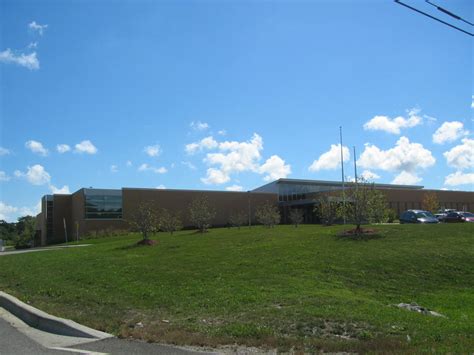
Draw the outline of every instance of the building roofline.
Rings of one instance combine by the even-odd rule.
[[[282,178],[256,188],[257,189],[267,186],[275,184],[287,183],[288,184],[316,185],[337,186],[341,186],[343,182],[339,181],[316,180],[302,179],[295,179]],[[386,184],[374,183],[374,186],[383,188],[404,189],[418,190],[424,188],[424,186],[418,185],[406,185]],[[349,186],[354,184],[354,182],[344,182]]]

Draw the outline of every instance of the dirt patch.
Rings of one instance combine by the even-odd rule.
[[[381,234],[377,230],[370,228],[352,228],[354,229],[344,230],[337,235],[337,237],[343,239],[362,240],[366,240],[380,238]]]
[[[155,240],[148,239],[144,239],[140,241],[136,244],[139,246],[153,246],[157,244],[158,242]]]

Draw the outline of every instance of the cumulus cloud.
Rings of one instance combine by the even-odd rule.
[[[218,142],[211,136],[204,138],[198,142],[191,143],[186,145],[185,148],[186,153],[191,154],[193,154],[199,151],[206,150],[210,150],[215,148],[218,147]]]
[[[33,52],[29,54],[20,53],[16,54],[9,48],[8,48],[0,53],[0,62],[7,64],[14,64],[19,65],[31,70],[38,70],[40,66],[39,61],[37,57],[37,53]]]
[[[282,178],[286,178],[291,172],[291,167],[289,164],[285,164],[285,161],[278,156],[274,155],[268,158],[264,164],[260,166],[259,171],[262,174],[266,174],[264,178],[265,181],[271,181],[276,180]]]
[[[49,187],[52,193],[55,194],[70,194],[70,191],[68,185],[64,185],[62,188],[58,188],[53,185],[49,185]]]
[[[263,140],[258,134],[254,134],[250,140],[242,142],[234,141],[226,141],[219,143],[217,148],[221,152],[215,153],[208,153],[204,161],[210,165],[217,165],[219,168],[209,168],[207,171],[207,176],[200,180],[206,184],[221,184],[230,181],[230,174],[248,171],[259,172],[259,165],[258,163],[261,158],[261,151],[263,148]]]
[[[469,134],[469,131],[465,130],[462,122],[456,121],[452,121],[450,122],[444,122],[436,131],[433,135],[433,142],[438,144],[442,144],[448,142],[452,142],[456,140]]]
[[[450,150],[444,153],[443,154],[446,159],[448,165],[457,169],[461,170],[474,168],[474,139],[463,138],[461,144],[454,147]]]
[[[0,156],[2,156],[10,154],[10,150],[7,149],[3,147],[0,147]]]
[[[167,173],[168,170],[164,167],[160,167],[156,168],[145,163],[139,166],[138,171],[142,172],[147,171],[151,171],[158,174],[162,174]]]
[[[313,172],[321,170],[332,170],[337,168],[341,166],[340,158],[341,150],[341,144],[332,144],[330,150],[322,154],[318,159],[314,160],[308,169]],[[347,146],[343,146],[342,150],[343,152],[343,161],[346,162],[350,160],[350,152]]]
[[[73,152],[83,154],[81,153],[92,154],[96,154],[98,150],[93,144],[90,140],[84,140],[79,143],[75,145],[75,150]]]
[[[466,185],[470,185],[473,186],[474,184],[474,173],[464,173],[460,171],[447,175],[445,179],[444,184],[450,186]]]
[[[199,131],[203,131],[208,129],[209,127],[208,123],[203,122],[199,121],[193,121],[192,123],[191,121],[190,127],[194,130]]]
[[[41,209],[41,200],[37,205],[33,207],[18,207],[12,206],[7,204],[0,200],[0,220],[4,220],[8,222],[15,222],[17,219],[19,217],[28,215],[33,216],[37,215]]]
[[[234,185],[229,186],[224,189],[227,191],[243,191],[243,187],[239,185],[234,184]]]
[[[380,178],[380,176],[375,173],[374,173],[369,170],[365,170],[359,175],[363,178],[368,181],[372,181]]]
[[[67,152],[71,150],[70,146],[66,144],[58,144],[56,147],[57,151],[62,154]]]
[[[37,21],[33,21],[27,25],[33,31],[38,33],[42,36],[44,32],[48,26],[49,25],[41,25],[37,23],[35,22]]]
[[[392,119],[390,117],[381,115],[374,116],[372,119],[367,122],[363,126],[365,130],[378,130],[383,131],[394,134],[400,134],[400,129],[413,127],[421,124],[423,120],[418,114],[421,111],[418,109],[412,109],[407,111],[407,118],[400,116],[396,117]]]
[[[49,152],[48,151],[42,144],[43,143],[34,140],[30,140],[25,143],[25,147],[35,153],[42,156],[47,156]]]
[[[407,137],[401,136],[394,147],[387,150],[382,150],[375,145],[367,144],[366,143],[365,148],[358,161],[358,165],[364,168],[371,169],[377,169],[386,171],[399,172],[404,171],[412,173],[421,168],[427,168],[435,164],[436,161],[431,152],[418,143],[411,143]]]
[[[395,177],[392,182],[392,184],[405,185],[414,185],[422,181],[423,180],[419,177],[418,177],[416,173],[410,173],[406,171],[403,171]]]
[[[3,181],[9,181],[10,179],[10,178],[4,171],[0,171],[0,182]]]
[[[14,171],[14,175],[19,178],[24,178],[30,183],[34,185],[42,185],[46,184],[50,182],[51,178],[50,174],[45,170],[43,166],[37,164],[32,166],[33,167],[28,166],[26,172],[22,172],[18,170]]]
[[[148,146],[144,148],[144,152],[149,156],[152,157],[156,157],[160,155],[161,153],[161,148],[159,144],[154,145]]]

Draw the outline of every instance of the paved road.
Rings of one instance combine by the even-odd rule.
[[[64,354],[72,355],[70,352],[66,352],[48,349],[40,345],[19,331],[4,320],[0,318],[0,355],[21,354],[55,355]]]
[[[20,354],[49,355],[93,354],[133,355],[169,354],[174,355],[207,354],[203,352],[197,352],[169,346],[138,341],[113,338],[75,345],[58,347],[65,350],[51,349],[57,346],[50,343],[55,342],[57,335],[46,333],[41,338],[41,344],[17,329],[11,323],[0,317],[0,355],[16,355]],[[31,328],[30,333],[35,334],[36,337],[43,332]],[[7,319],[14,320],[13,316],[8,315]],[[68,337],[61,336],[62,343]],[[23,322],[21,326],[26,326]],[[4,310],[2,315],[5,316]]]

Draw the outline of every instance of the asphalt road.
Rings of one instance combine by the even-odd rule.
[[[142,342],[142,341],[120,339],[116,338],[111,338],[67,347],[61,350],[50,349],[39,344],[18,330],[9,323],[0,317],[0,355],[8,355],[29,354],[40,355],[87,354],[102,353],[117,355],[129,355],[138,354],[142,355],[161,354],[174,355],[205,354],[207,353],[187,350],[165,345]]]
[[[32,354],[45,355],[72,354],[69,352],[48,349],[35,342],[12,326],[0,317],[0,354],[5,355]]]

